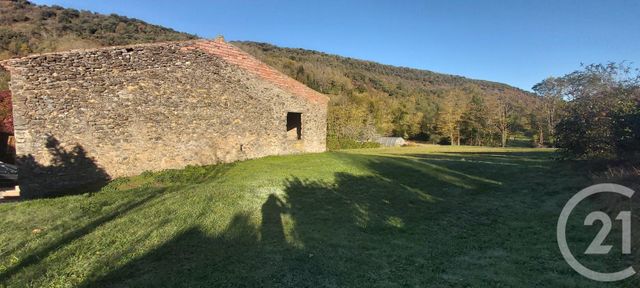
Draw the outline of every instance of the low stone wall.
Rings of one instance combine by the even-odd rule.
[[[71,187],[112,178],[138,174],[144,171],[228,162],[271,155],[325,151],[327,101],[312,101],[264,79],[259,75],[205,51],[194,49],[203,41],[188,41],[48,54],[6,61],[2,63],[11,73],[10,86],[13,96],[16,150],[19,161],[19,180],[22,192],[26,197],[47,195]],[[302,140],[287,140],[287,112],[302,113]]]

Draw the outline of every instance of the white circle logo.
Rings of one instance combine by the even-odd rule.
[[[633,267],[629,267],[623,270],[612,273],[603,273],[591,270],[580,263],[571,252],[567,242],[566,233],[567,223],[570,215],[580,202],[593,195],[600,193],[617,193],[631,199],[635,192],[631,189],[621,185],[608,183],[594,185],[581,191],[571,198],[565,206],[560,215],[557,227],[557,238],[559,247],[562,254],[567,263],[578,273],[592,280],[603,282],[612,282],[624,280],[636,274],[636,272]],[[586,251],[585,254],[607,254],[611,251],[612,247],[608,245],[602,245],[612,228],[612,219],[604,212],[597,211],[588,215],[583,224],[591,226],[597,221],[602,222],[603,226],[600,232]],[[623,211],[615,219],[622,221],[623,238],[622,248],[623,254],[631,254],[631,211]]]

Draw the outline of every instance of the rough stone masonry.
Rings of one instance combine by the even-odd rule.
[[[272,155],[325,151],[327,97],[286,76],[223,40],[217,39],[135,45],[45,54],[4,61],[0,64],[10,72],[20,189],[25,197],[44,196],[77,186],[140,173],[144,171],[220,163]]]

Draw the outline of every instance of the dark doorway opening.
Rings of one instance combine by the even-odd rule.
[[[287,115],[287,122],[286,126],[287,132],[287,139],[290,140],[301,140],[302,138],[302,133],[301,129],[302,123],[302,113],[288,112]]]

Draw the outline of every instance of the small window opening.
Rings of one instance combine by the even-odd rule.
[[[287,132],[287,139],[292,140],[301,140],[302,136],[301,125],[302,127],[302,118],[301,120],[302,113],[288,112],[287,115],[287,122],[286,126]]]

